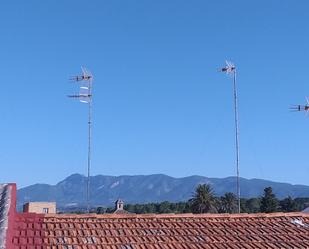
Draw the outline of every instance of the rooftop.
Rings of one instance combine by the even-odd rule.
[[[82,215],[54,214],[13,213],[8,215],[9,225],[12,229],[7,238],[7,244],[5,248],[14,249],[113,249],[191,249],[256,248],[309,248],[309,214],[303,213],[244,214],[166,214],[160,215],[148,214],[144,215],[130,214],[106,214],[102,215],[90,214]]]
[[[85,215],[46,215],[20,214],[16,215],[14,230],[13,243],[15,249],[22,248],[27,245],[36,246],[44,246],[44,248],[70,248],[78,249],[93,248],[133,249],[156,248],[160,249],[183,248],[309,248],[309,215],[302,213],[277,213],[273,214],[257,214],[225,215],[203,214],[199,215],[191,214],[141,215],[123,214],[97,215],[93,214]]]

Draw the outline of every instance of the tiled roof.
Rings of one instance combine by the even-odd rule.
[[[309,248],[309,215],[302,213],[277,213],[273,214],[250,214],[232,215],[206,214],[196,215],[192,214],[174,215],[170,214],[162,215],[127,215],[123,214],[101,215],[90,214],[86,215],[49,215],[19,214],[15,216],[14,236],[12,240],[15,249],[124,249],[191,249],[256,248]]]
[[[0,217],[1,249],[236,249],[241,248],[248,249],[309,248],[309,213],[243,214],[236,214],[232,215],[224,214],[202,214],[198,215],[188,214],[143,215],[129,214],[110,214],[98,215],[94,214],[76,215],[16,213],[16,185],[11,184],[7,185],[0,185]]]
[[[129,214],[131,213],[123,209],[118,209],[113,212],[115,214]]]

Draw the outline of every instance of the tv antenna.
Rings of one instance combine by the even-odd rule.
[[[294,105],[290,107],[290,110],[295,112],[299,111],[303,111],[307,113],[308,115],[309,107],[309,101],[307,97],[306,96],[306,100],[307,104],[305,105]]]
[[[237,94],[236,75],[236,68],[234,64],[229,61],[226,60],[226,66],[220,69],[221,72],[225,72],[226,74],[233,75],[233,82],[234,102],[234,110],[235,130],[235,136],[236,156],[236,168],[237,182],[236,187],[237,193],[238,209],[238,213],[240,213],[240,185],[239,166],[239,135],[238,116],[238,101]]]
[[[83,103],[88,104],[88,149],[87,170],[87,178],[86,197],[87,211],[89,214],[90,210],[90,178],[91,158],[91,154],[92,122],[92,88],[93,76],[86,68],[82,67],[81,66],[82,71],[81,75],[74,76],[69,80],[74,81],[80,83],[79,94],[72,95],[68,95],[69,98],[75,98],[79,100],[79,101]]]

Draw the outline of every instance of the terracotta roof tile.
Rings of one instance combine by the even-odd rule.
[[[93,214],[85,215],[48,215],[18,214],[15,218],[14,234],[12,241],[15,249],[102,249],[187,249],[202,249],[245,248],[249,249],[258,248],[262,249],[269,248],[309,248],[309,214],[299,213],[276,213],[274,214],[253,214],[221,215],[207,214],[197,215],[189,214],[175,215],[171,214],[159,215],[138,215],[126,214],[98,215]]]

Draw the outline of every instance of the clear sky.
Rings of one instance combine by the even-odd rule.
[[[92,174],[124,175],[163,173],[177,177],[197,174],[212,177],[223,177],[235,175],[235,159],[232,78],[218,72],[225,59],[231,59],[238,68],[240,140],[240,172],[242,177],[267,179],[309,185],[309,118],[302,113],[291,113],[288,108],[292,104],[303,104],[309,92],[308,60],[309,56],[309,1],[266,0],[260,1],[151,0],[109,1],[98,0],[88,1],[71,0],[65,1],[13,1],[1,1],[0,29],[1,33],[0,47],[1,105],[0,182],[16,182],[20,187],[35,183],[56,183],[72,173],[86,174],[87,144],[87,106],[76,101],[66,98],[67,94],[75,93],[78,87],[67,80],[70,76],[79,73],[81,64],[87,66],[94,74],[94,98],[93,161]]]

